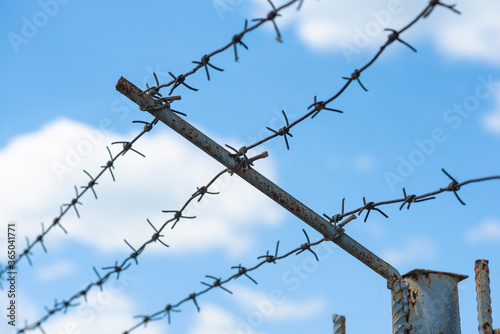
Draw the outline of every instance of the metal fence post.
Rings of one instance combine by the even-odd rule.
[[[334,314],[333,317],[334,330],[334,334],[346,334],[345,319],[346,321],[345,316]]]
[[[451,334],[461,334],[460,323],[458,293],[458,285],[456,284],[469,276],[451,273],[419,269],[415,269],[403,275],[404,280],[408,283],[409,295],[409,322],[412,326],[411,334],[426,334],[430,333]]]
[[[490,285],[489,274],[488,261],[479,259],[475,263],[475,275],[477,299],[478,322],[479,324],[478,328],[480,334],[493,334],[492,317],[491,301],[490,292]]]

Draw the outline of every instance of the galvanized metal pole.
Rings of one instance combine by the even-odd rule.
[[[480,334],[493,334],[492,317],[491,301],[490,292],[490,285],[489,274],[488,261],[479,259],[475,263],[475,278],[476,284],[477,302],[478,320],[479,324],[478,328]]]
[[[244,170],[240,169],[234,170],[237,164],[235,160],[227,150],[194,127],[183,119],[174,114],[170,109],[157,100],[153,99],[127,80],[121,77],[116,85],[116,89],[137,104],[141,110],[147,110],[154,116],[195,145],[245,180],[280,205],[313,228],[325,237],[333,242],[386,279],[392,283],[388,284],[389,289],[397,282],[401,281],[401,275],[396,269],[363,246],[343,232],[343,228],[337,228],[265,177],[253,169]],[[402,323],[393,333],[404,333],[408,328],[405,316],[400,316],[405,309],[401,304],[401,307],[393,308],[393,313],[396,312]],[[405,296],[406,290],[402,289]]]
[[[345,316],[334,314],[333,317],[334,330],[334,334],[346,334],[345,317]]]

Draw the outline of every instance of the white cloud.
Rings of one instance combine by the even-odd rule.
[[[356,158],[356,159],[354,163],[356,169],[361,172],[367,172],[372,170],[374,166],[374,161],[372,157],[367,155],[361,155]]]
[[[205,305],[192,328],[187,332],[190,334],[202,334],[251,333],[258,334],[262,332],[258,329],[267,322],[301,321],[310,319],[325,309],[326,302],[317,298],[313,298],[303,301],[291,301],[280,291],[276,290],[268,294],[256,291],[240,285],[231,286],[236,301],[243,309],[243,314],[235,314],[214,305]]]
[[[496,133],[500,134],[500,94],[497,94],[496,99],[496,108],[494,111],[484,115],[483,119],[482,119],[484,127],[490,131],[494,133]]]
[[[470,230],[465,233],[465,239],[468,243],[472,244],[487,243],[496,243],[500,242],[500,221],[490,218],[485,220],[476,226],[472,227]]]
[[[349,61],[363,49],[376,50],[386,39],[387,33],[382,29],[389,28],[398,29],[405,25],[417,16],[423,9],[424,3],[407,0],[376,0],[370,1],[353,0],[344,2],[334,1],[305,1],[300,12],[289,10],[282,17],[277,19],[278,25],[283,28],[292,25],[300,39],[311,48],[318,50],[334,50],[341,51]],[[434,40],[439,50],[450,56],[485,61],[495,64],[500,64],[500,21],[497,16],[500,11],[500,3],[493,1],[482,1],[464,0],[457,3],[457,7],[462,13],[461,17],[442,7],[436,8],[430,17],[406,33],[401,37],[412,44],[418,41],[417,37]],[[270,9],[266,1],[254,0],[256,6],[253,16],[260,16]]]
[[[216,334],[237,333],[238,327],[239,325],[237,320],[232,314],[217,306],[211,304],[207,304],[203,306],[203,312],[200,312],[199,316],[196,317],[196,321],[192,328],[187,332],[190,334]]]
[[[423,238],[417,238],[415,237],[405,241],[403,245],[399,247],[390,247],[382,252],[382,258],[393,266],[399,266],[413,263],[417,261],[434,259],[437,255],[438,251],[437,245],[431,239]]]
[[[77,307],[69,307],[65,314],[61,313],[55,314],[45,322],[42,323],[42,327],[45,333],[49,334],[64,333],[122,333],[142,320],[139,318],[133,318],[138,314],[143,314],[144,310],[137,309],[136,304],[123,291],[127,279],[133,279],[124,272],[123,279],[120,275],[120,281],[114,281],[110,284],[106,284],[102,292],[98,289],[93,289],[88,292],[87,297],[87,302],[81,300],[81,304]],[[25,324],[23,319],[29,319],[28,323],[30,324],[35,322],[46,314],[39,303],[36,302],[20,290],[18,297],[18,305],[22,306],[18,310],[16,328],[21,329]],[[168,328],[166,320],[149,322],[147,328],[141,327],[134,331],[134,333],[144,333],[151,334],[168,333]],[[12,333],[12,326],[7,326],[6,321],[2,321],[0,328],[0,333]]]
[[[60,221],[68,231],[67,236],[58,226],[46,236],[45,244],[49,251],[60,246],[62,241],[78,241],[92,246],[101,251],[128,250],[123,238],[136,247],[147,240],[154,232],[145,221],[147,217],[158,227],[173,215],[162,214],[161,210],[178,210],[198,186],[204,185],[217,173],[224,169],[221,165],[178,135],[159,125],[135,143],[133,148],[145,154],[144,158],[130,151],[115,161],[114,174],[117,182],[112,182],[109,170],[102,176],[95,187],[99,200],[95,200],[90,190],[80,199],[81,205],[76,205],[82,219],[77,219],[73,207]],[[81,170],[86,169],[94,178],[109,159],[105,146],[114,141],[131,140],[139,131],[125,135],[102,131],[68,119],[60,119],[47,124],[38,131],[15,138],[0,152],[0,164],[3,170],[0,176],[0,201],[2,205],[0,221],[17,221],[19,240],[27,234],[32,241],[41,232],[40,222],[45,221],[45,230],[59,213],[59,205],[69,203],[75,195],[73,184],[78,185],[78,191],[91,180]],[[206,194],[201,202],[194,201],[184,213],[198,215],[197,220],[181,220],[173,230],[164,229],[165,243],[173,245],[168,252],[196,252],[216,248],[228,250],[228,254],[236,256],[247,250],[255,240],[252,231],[260,226],[274,225],[280,222],[283,211],[269,199],[237,176],[230,177],[226,174],[208,190],[222,192],[216,196]],[[273,161],[269,158],[256,162],[256,168],[266,175],[273,175]],[[109,147],[114,155],[121,149],[121,145],[114,145]],[[147,248],[162,250],[159,244]]]
[[[49,265],[44,266],[38,269],[37,274],[36,273],[38,279],[47,281],[55,279],[60,279],[70,275],[74,273],[76,269],[74,263],[69,262],[65,261],[62,261]]]
[[[248,313],[257,312],[261,314],[267,319],[271,321],[300,321],[309,319],[315,316],[324,310],[326,303],[323,299],[311,298],[307,300],[299,301],[292,301],[287,298],[282,291],[276,290],[268,294],[256,291],[243,286],[237,286],[231,288],[237,301]]]

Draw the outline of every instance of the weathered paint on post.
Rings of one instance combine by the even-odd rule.
[[[345,319],[346,321],[345,316],[339,315],[334,314],[333,316],[334,334],[346,334]]]
[[[479,334],[493,334],[492,317],[491,301],[490,292],[490,284],[488,262],[487,260],[480,260],[475,261],[475,276],[477,299],[478,320],[479,326],[478,324]]]
[[[458,293],[458,285],[456,284],[469,276],[458,274],[420,269],[415,269],[403,275],[404,280],[408,283],[409,297],[409,323],[412,327],[410,333],[413,334],[427,334],[431,333],[442,334],[461,334],[460,323]]]

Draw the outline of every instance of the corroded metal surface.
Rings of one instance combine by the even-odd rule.
[[[488,260],[476,260],[475,265],[475,276],[477,299],[478,320],[479,326],[478,324],[479,334],[493,334],[492,319],[492,311],[491,307],[490,286]]]
[[[408,296],[409,292],[407,283],[404,279],[400,278],[395,278],[392,280],[388,280],[388,287],[391,291],[392,320],[393,328],[393,334],[404,334],[409,333],[410,325],[408,321],[408,311],[409,313]]]
[[[469,276],[445,272],[417,269],[403,275],[404,280],[408,283],[409,295],[409,322],[412,326],[410,333],[415,334],[427,334],[431,333],[442,334],[461,334],[460,323],[457,283]]]
[[[338,315],[334,314],[333,317],[334,330],[334,334],[346,334],[345,320],[345,316]]]
[[[181,118],[176,115],[167,108],[164,108],[150,113],[195,145],[245,180],[249,183],[327,238],[331,240],[386,279],[400,276],[396,269],[350,237],[339,229],[335,229],[333,225],[292,196],[254,169],[234,169],[237,165],[236,161],[230,152]],[[122,77],[116,85],[117,90],[121,92],[144,109],[152,106],[157,107],[160,102],[156,101],[146,94],[141,94],[141,90]]]

